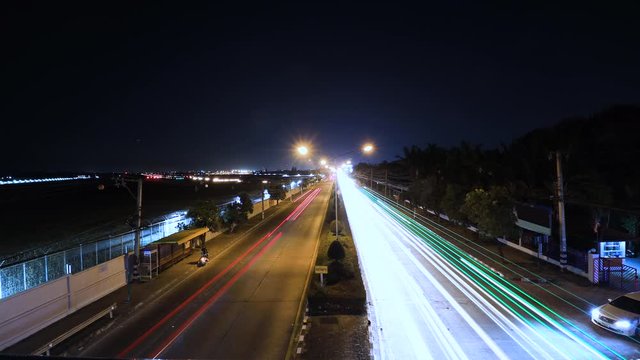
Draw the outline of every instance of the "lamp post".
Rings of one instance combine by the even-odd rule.
[[[338,175],[336,170],[336,180],[334,186],[334,194],[335,210],[335,214],[336,220],[335,218],[336,226],[336,240],[338,240],[339,236],[338,228],[339,230],[338,223],[338,199],[337,195],[338,179]]]
[[[304,142],[302,143],[298,143],[295,147],[295,152],[296,156],[297,156],[304,159],[305,158],[311,153],[311,147],[308,143]],[[303,183],[301,180],[299,184],[300,188],[300,194],[302,197],[303,187]],[[292,195],[292,202],[293,200],[293,193]],[[293,192],[293,187],[292,190]]]

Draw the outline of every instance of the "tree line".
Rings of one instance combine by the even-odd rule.
[[[218,205],[210,200],[200,202],[188,210],[187,217],[191,219],[190,225],[182,226],[182,229],[199,228],[205,227],[214,232],[220,231],[224,228],[228,229],[232,233],[237,226],[248,220],[248,214],[253,211],[253,203],[248,193],[244,192],[238,195],[239,201],[235,201],[224,205]]]
[[[565,199],[567,203],[588,209],[590,219],[575,219],[583,229],[592,229],[595,223],[622,229],[636,237],[638,233],[638,211],[640,207],[640,167],[636,164],[640,151],[640,107],[633,105],[619,105],[589,116],[566,119],[554,126],[534,130],[508,144],[485,150],[481,145],[464,142],[457,146],[445,148],[435,144],[405,147],[396,161],[374,165],[376,173],[385,170],[390,180],[407,181],[410,190],[404,195],[415,205],[426,206],[456,219],[475,223],[482,230],[496,236],[515,234],[513,207],[516,202],[547,205],[551,207],[554,203],[556,174],[554,153],[559,150],[564,169]],[[367,164],[359,164],[355,169],[367,177],[371,169]],[[613,219],[611,212],[618,209]]]

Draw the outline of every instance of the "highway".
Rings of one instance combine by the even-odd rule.
[[[136,314],[117,327],[111,329],[79,355],[89,357],[203,358],[270,359],[283,359],[286,355],[296,319],[300,310],[302,297],[315,256],[320,231],[330,196],[330,183],[323,183],[295,202],[283,204],[276,214],[270,217],[252,234],[243,238],[202,268],[192,270],[199,272],[141,307]]]
[[[633,352],[621,353],[634,347],[620,348],[603,341],[588,329],[588,316],[583,316],[587,325],[576,323],[506,279],[503,274],[470,255],[367,190],[359,187],[345,173],[340,173],[338,180],[365,280],[372,326],[373,357],[380,359],[590,359],[625,359]]]

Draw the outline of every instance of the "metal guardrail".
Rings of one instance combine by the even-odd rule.
[[[107,314],[109,314],[110,318],[113,318],[113,311],[117,308],[117,304],[115,303],[96,314],[90,318],[79,324],[74,327],[61,335],[50,341],[32,353],[32,355],[40,355],[45,354],[50,357],[50,352],[52,348],[69,338],[93,323]]]

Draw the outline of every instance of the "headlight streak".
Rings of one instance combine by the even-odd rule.
[[[424,296],[423,291],[412,277],[407,273],[406,266],[399,263],[396,257],[390,256],[385,262],[384,267],[380,267],[378,262],[382,254],[388,254],[391,250],[388,246],[386,241],[367,241],[366,245],[359,246],[360,259],[367,281],[371,283],[378,281],[378,290],[371,291],[369,295],[374,303],[373,310],[376,314],[376,318],[381,319],[380,323],[385,326],[384,331],[378,331],[381,341],[381,358],[424,358],[428,356],[433,357],[436,350],[433,345],[426,349],[425,339],[421,338],[415,320],[415,314],[407,312],[410,306],[397,306],[402,302],[406,302],[408,297],[410,303],[416,307],[421,316],[423,326],[422,333],[432,335],[436,338],[429,343],[436,343],[442,355],[435,358],[467,359],[460,345]],[[389,234],[389,227],[371,224],[365,227],[351,227],[354,234],[354,240],[388,238],[395,236],[394,232]],[[353,214],[350,210],[350,196],[349,191],[342,188],[343,194],[350,222],[356,224],[363,219],[365,223],[371,219],[360,213]],[[486,333],[483,340],[493,345],[493,351],[503,359],[508,358]],[[389,322],[387,318],[392,318],[402,325],[393,333],[393,321]],[[448,301],[461,310],[461,306],[450,297]],[[483,333],[482,329],[476,324],[476,331]],[[403,291],[408,292],[410,296],[401,296]],[[468,319],[473,322],[470,316],[466,314]],[[407,284],[404,288],[398,285]],[[404,337],[408,341],[401,341]],[[370,211],[370,206],[365,210]],[[435,285],[440,285],[434,280]],[[394,343],[397,338],[401,339]]]
[[[379,259],[379,254],[390,252],[387,244],[379,242],[371,242],[366,248],[362,248],[359,256],[366,279],[372,283],[382,283],[389,284],[381,291],[374,291],[368,292],[377,318],[382,326],[375,327],[379,337],[380,352],[379,356],[384,359],[389,358],[417,358],[416,353],[422,357],[432,359],[433,357],[426,346],[425,341],[421,338],[422,334],[414,323],[415,314],[407,310],[407,306],[399,306],[397,304],[407,299],[399,295],[404,290],[396,280],[396,276],[407,275],[402,273],[403,267],[393,258],[389,259],[385,264],[384,268],[366,262]],[[371,227],[358,228],[353,229],[354,240],[365,238],[372,231]],[[396,329],[392,326],[402,324],[402,329]],[[386,232],[384,228],[374,230],[378,232]],[[390,317],[398,322],[389,321]],[[394,344],[402,344],[402,346],[394,346]]]
[[[501,284],[512,290],[506,290],[512,299],[518,300],[522,307],[517,303],[513,304],[529,313],[527,314],[534,315],[522,308],[524,305],[531,311],[535,311],[537,316],[533,316],[537,321],[546,327],[553,326],[568,336],[571,334],[572,339],[591,351],[598,351],[590,345],[578,338],[548,315],[544,313],[537,312],[540,310],[519,295],[527,298],[580,333],[587,338],[606,349],[619,358],[624,359],[622,355],[581,329],[571,322],[531,296],[518,287],[500,277],[490,276],[491,281]],[[440,247],[446,246],[445,251],[455,250],[457,254],[462,256],[478,266],[483,268],[483,271],[477,271],[481,276],[485,277],[489,274],[494,275],[494,272],[489,269],[485,264],[480,263],[454,245],[446,241],[419,223],[409,217],[409,216],[389,207],[385,204],[383,207],[387,209],[391,216],[400,217],[401,221],[409,225],[422,234],[430,237],[422,239],[433,249],[436,241]],[[538,316],[542,317],[545,322],[539,320]],[[514,289],[520,295],[513,293]],[[371,197],[374,195],[367,193]],[[601,356],[605,356],[598,352]]]
[[[440,251],[443,256],[466,275],[475,281],[478,281],[477,275],[481,276],[490,287],[503,291],[510,301],[517,300],[513,305],[522,310],[546,327],[552,326],[571,338],[596,355],[605,358],[605,356],[570,332],[559,323],[524,299],[520,295],[524,296],[540,306],[593,341],[607,349],[620,358],[624,357],[583,331],[567,320],[514,285],[500,277],[495,276],[495,272],[486,266],[468,255],[452,244],[443,240],[433,232],[409,217],[409,216],[389,207],[381,202],[370,193],[363,191],[371,198],[377,200],[376,202],[396,220],[411,228],[422,240],[428,246],[436,251]],[[469,271],[469,267],[478,274],[474,275],[459,268],[461,261]],[[524,319],[523,315],[517,313],[513,308],[509,307],[513,314]],[[495,300],[499,300],[494,292],[490,292]],[[458,260],[451,257],[459,255]],[[486,291],[486,287],[480,286]]]
[[[468,276],[455,267],[451,267],[452,273],[445,270],[451,266],[438,254],[429,249],[421,240],[413,235],[402,235],[412,246],[416,250],[465,295],[506,333],[534,358],[542,357],[553,360],[558,357],[547,353],[541,346],[528,336],[517,326],[476,291],[470,286],[481,287],[480,291],[487,291],[484,287],[476,283],[468,284],[462,278]],[[500,358],[508,358],[495,343],[460,306],[440,285],[410,252],[406,252],[408,256],[425,276],[438,287],[449,302],[476,332],[494,351]],[[491,298],[508,314],[510,313],[505,304],[500,298]],[[529,325],[524,317],[518,316],[519,322],[533,330],[533,334],[538,334]],[[392,226],[397,228],[399,232],[407,231],[397,226],[392,220],[385,219]],[[523,346],[522,341],[526,341],[532,349],[537,350],[538,354],[533,354],[528,347]],[[510,332],[516,332],[521,338],[515,336]],[[541,338],[542,342],[547,342],[546,338]],[[563,353],[557,349],[560,355]],[[552,344],[547,344],[552,347]]]
[[[378,214],[383,215],[385,226],[394,229],[391,239],[400,244],[403,241],[428,261],[448,279],[480,309],[508,334],[515,330],[519,335],[529,346],[522,346],[525,351],[534,350],[539,354],[551,358],[562,356],[574,358],[586,349],[592,357],[606,358],[606,356],[563,326],[562,323],[569,325],[620,358],[625,358],[582,331],[575,325],[532,297],[516,286],[497,274],[497,271],[489,267],[437,235],[403,213],[386,205],[363,190],[362,193],[381,205],[375,207]],[[366,206],[372,208],[371,204],[355,198],[345,179],[340,178],[349,218]],[[568,343],[559,342],[549,343],[546,332],[534,327],[534,323],[562,337],[557,340],[578,344],[584,349],[577,352],[570,352],[566,355]],[[428,272],[408,247],[398,246],[416,266],[427,278]],[[535,343],[518,328],[525,325],[537,339]],[[443,288],[442,293],[453,307],[460,306]],[[497,306],[515,318],[520,325],[516,325],[495,307]],[[468,315],[462,308],[460,314],[463,318]],[[431,315],[426,307],[423,317]],[[357,249],[369,247],[368,242]],[[354,200],[351,212],[348,204]],[[544,350],[554,350],[555,356]],[[403,233],[402,240],[397,238],[399,233]],[[411,285],[414,292],[420,287]],[[515,338],[518,344],[525,345]],[[481,297],[478,291],[486,295]],[[432,282],[439,285],[434,278]],[[487,298],[494,303],[488,303]],[[407,279],[402,279],[405,284]]]
[[[515,274],[521,277],[526,277],[512,269],[517,268],[535,278],[540,278],[538,275],[529,270],[506,258],[496,255],[486,248],[476,244],[472,246],[468,244],[471,240],[442,225],[417,213],[417,217],[428,223],[432,226],[446,233],[450,236],[468,251],[476,253],[493,261],[499,262],[497,260],[508,262],[511,266],[510,271]],[[560,286],[550,283],[548,285],[553,287],[588,305],[588,311],[578,306],[574,303],[559,296],[548,289],[538,284],[532,283],[532,285],[554,297],[569,306],[587,315],[590,315],[590,309],[598,306]],[[392,203],[392,201],[384,198],[376,197],[376,202],[383,204]],[[394,204],[394,206],[404,209],[406,211],[411,212],[412,210],[401,204]],[[434,232],[426,227],[423,229],[434,236],[439,236]],[[640,341],[628,336],[628,339],[640,344]],[[495,255],[497,257],[489,256],[487,253]],[[479,252],[481,248],[485,253]],[[372,194],[371,196],[376,196]]]

